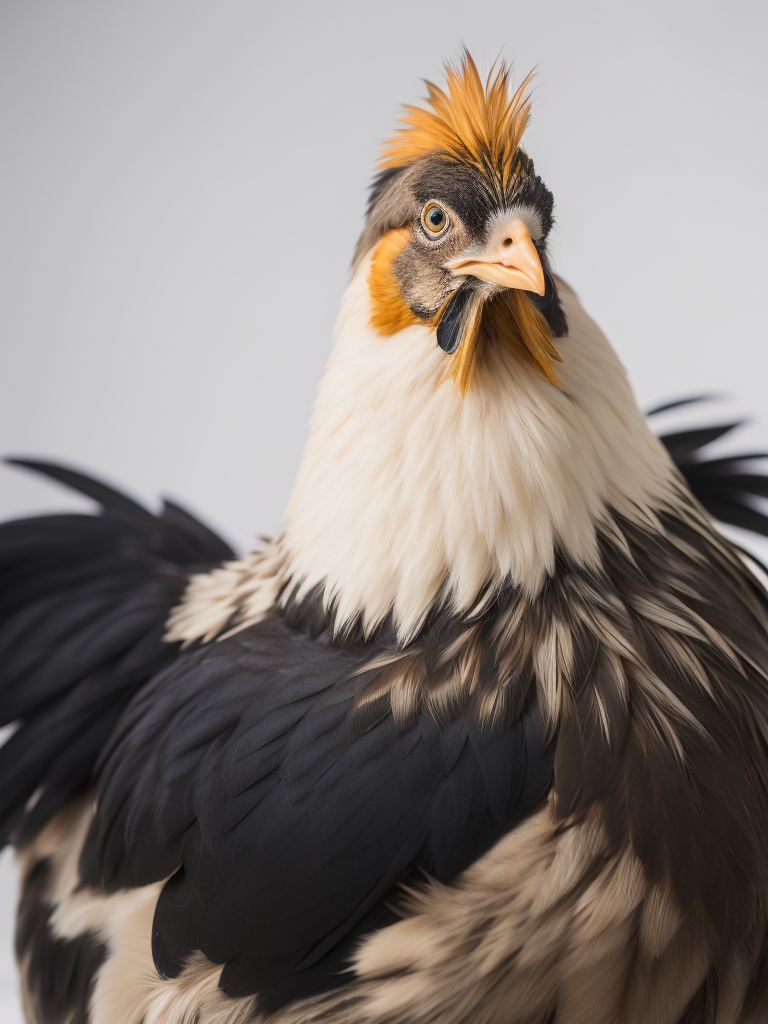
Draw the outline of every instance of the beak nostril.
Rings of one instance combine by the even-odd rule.
[[[504,246],[509,246],[513,244],[513,239],[510,237],[506,237],[503,242]]]

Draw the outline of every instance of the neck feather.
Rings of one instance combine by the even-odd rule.
[[[501,347],[487,353],[471,390],[462,398],[430,329],[414,325],[386,338],[371,328],[367,262],[362,261],[342,301],[331,358],[317,395],[305,453],[285,515],[281,548],[285,557],[286,595],[300,599],[314,590],[333,611],[337,629],[359,621],[368,632],[390,615],[401,638],[413,635],[437,601],[467,611],[497,586],[511,581],[533,596],[552,573],[558,551],[584,566],[598,560],[597,533],[613,513],[652,524],[656,513],[674,501],[675,472],[662,446],[649,431],[616,355],[566,285],[559,285],[571,331],[559,344],[561,387],[553,385]]]

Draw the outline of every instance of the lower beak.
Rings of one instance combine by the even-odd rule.
[[[506,224],[502,236],[497,232],[488,250],[477,257],[461,258],[448,262],[445,266],[456,276],[469,276],[507,288],[521,289],[545,295],[545,278],[539,257],[527,227],[518,217]]]

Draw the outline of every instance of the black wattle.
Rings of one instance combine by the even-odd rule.
[[[546,264],[546,260],[542,256],[542,265],[545,281],[545,292],[543,296],[527,290],[526,294],[533,304],[544,317],[547,322],[553,337],[558,338],[566,336],[568,332],[567,320],[561,306],[553,275]]]
[[[551,306],[555,295],[555,287],[552,275],[547,268],[543,267],[545,283],[545,293],[541,295],[531,291],[526,292],[527,295],[538,310],[543,313]]]
[[[457,290],[447,304],[436,330],[438,346],[448,354],[454,353],[458,348],[462,339],[462,327],[466,305],[471,295],[471,289],[466,284],[462,284]]]

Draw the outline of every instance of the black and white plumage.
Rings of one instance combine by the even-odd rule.
[[[767,534],[768,521],[752,500],[765,494],[765,477],[742,470],[745,458],[709,459],[700,452],[728,427],[653,438],[608,344],[546,262],[553,201],[519,145],[528,110],[520,91],[508,101],[506,72],[483,86],[468,58],[445,94],[430,90],[436,121],[413,120],[410,138],[389,148],[390,170],[377,182],[303,461],[281,535],[244,559],[175,505],[156,515],[86,477],[42,463],[24,463],[96,498],[102,514],[26,520],[1,527],[0,720],[17,728],[0,752],[2,836],[19,847],[22,887],[17,946],[26,1013],[31,1022],[218,1024],[253,1021],[389,1024],[615,1021],[760,1021],[768,1010],[768,675],[768,605],[756,577],[705,514]]]
[[[102,505],[99,517],[53,516],[7,524],[2,529],[3,592],[1,600],[0,655],[3,666],[3,725],[23,720],[25,725],[0,750],[0,773],[5,781],[0,797],[0,835],[3,841],[24,842],[89,781],[94,764],[122,711],[137,689],[177,655],[177,646],[163,642],[164,620],[183,593],[190,571],[212,566],[233,555],[228,545],[173,503],[166,502],[161,516],[155,516],[125,496],[70,470],[34,461],[15,460],[16,464],[41,472],[79,490]]]

